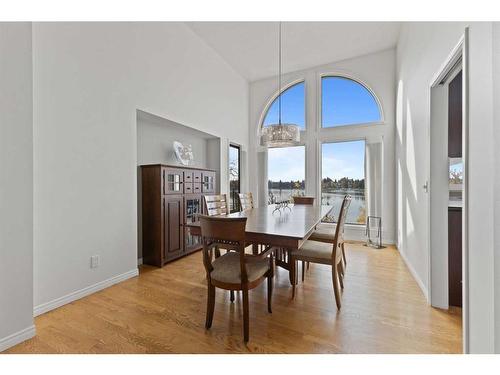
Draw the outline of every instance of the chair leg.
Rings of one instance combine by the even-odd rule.
[[[337,265],[338,271],[339,281],[341,289],[344,289],[343,278],[342,266],[342,262],[341,262]]]
[[[244,342],[248,342],[249,340],[249,306],[248,293],[248,289],[244,289],[242,290],[243,298],[243,316],[244,320],[243,324],[244,338]]]
[[[336,265],[332,265],[332,280],[334,292],[337,308],[339,311],[341,307],[340,292],[338,284],[338,280],[337,269]]]
[[[302,261],[302,282],[304,282],[305,276],[305,263],[306,262]]]
[[[296,261],[293,259],[291,259],[290,264],[291,269],[290,270],[291,279],[292,287],[292,298],[293,300],[295,296],[296,280],[296,274],[295,270],[296,266]]]
[[[273,278],[271,275],[267,277],[267,290],[268,294],[267,298],[268,306],[268,312],[271,313],[272,313],[272,301],[273,283]]]
[[[235,295],[233,290],[230,290],[230,300],[232,303],[233,301],[234,303]]]
[[[310,262],[307,262],[307,270],[311,269],[310,268]]]
[[[206,318],[206,322],[205,326],[208,330],[212,325],[215,303],[215,286],[211,285],[210,279],[208,282],[208,288],[207,305]]]

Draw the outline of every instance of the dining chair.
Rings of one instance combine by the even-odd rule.
[[[339,282],[342,289],[343,287],[343,281],[339,274],[342,267],[342,254],[341,250],[344,244],[343,229],[348,209],[352,199],[350,195],[346,195],[343,200],[334,234],[334,239],[333,244],[311,240],[306,240],[300,248],[291,252],[292,298],[292,300],[295,296],[295,290],[297,282],[297,261],[304,261],[321,264],[331,265],[332,269],[332,281],[337,308],[341,309],[341,304]]]
[[[205,211],[208,216],[225,215],[229,213],[227,198],[226,194],[222,194],[218,195],[204,195],[203,198],[205,207]]]
[[[238,195],[240,207],[240,211],[243,211],[249,209],[254,209],[253,198],[251,191],[247,193],[239,193]]]
[[[233,218],[227,217],[200,215],[200,221],[203,249],[203,261],[206,272],[208,290],[206,320],[205,326],[208,330],[212,326],[215,304],[215,292],[217,288],[233,291],[241,291],[243,296],[243,325],[244,341],[249,342],[249,306],[248,291],[257,287],[267,278],[267,304],[268,312],[273,313],[271,308],[273,285],[273,251],[256,256],[245,254],[245,235],[246,217],[240,217]],[[214,252],[219,245],[229,250],[226,254],[214,258]]]

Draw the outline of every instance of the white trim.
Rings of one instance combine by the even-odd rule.
[[[403,252],[398,250],[398,251],[406,266],[410,272],[416,282],[420,288],[427,302],[429,303],[429,295],[428,290],[425,286],[425,285],[418,275],[418,274],[413,267]]]
[[[462,78],[463,82],[462,97],[463,106],[462,111],[463,122],[462,127],[463,131],[462,140],[462,158],[464,165],[463,207],[462,212],[463,217],[462,230],[462,244],[463,248],[462,255],[462,272],[463,276],[462,291],[463,309],[462,318],[463,352],[467,354],[470,353],[470,303],[469,292],[470,288],[469,273],[469,178],[469,28],[465,27],[462,45],[462,57],[463,73]]]
[[[35,306],[34,311],[34,315],[35,317],[84,297],[99,291],[107,288],[113,285],[139,275],[138,268],[136,268],[125,273],[112,277],[66,295],[45,303]]]
[[[12,334],[6,337],[0,339],[0,352],[5,350],[31,338],[35,336],[36,332],[35,324],[28,327]]]
[[[454,66],[461,57],[463,60],[463,48],[465,41],[465,32],[460,38],[458,42],[449,54],[445,61],[442,64],[431,80],[429,86],[433,87],[439,84],[446,76]]]

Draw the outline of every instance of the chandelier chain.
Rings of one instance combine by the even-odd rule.
[[[282,123],[282,119],[281,98],[281,89],[282,83],[281,85],[282,65],[282,23],[280,20],[279,25],[279,56],[278,63],[279,67],[278,68],[279,72],[278,79],[278,93],[279,115],[279,119],[278,124],[281,125]]]

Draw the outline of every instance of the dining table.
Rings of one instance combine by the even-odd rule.
[[[258,244],[275,249],[275,259],[276,265],[289,271],[289,278],[291,283],[292,281],[290,258],[290,252],[301,247],[313,232],[318,224],[329,214],[333,207],[324,205],[294,205],[293,204],[277,209],[276,205],[270,205],[262,207],[257,207],[239,212],[231,213],[224,216],[237,218],[242,217],[247,217],[245,232],[245,241],[249,244],[253,244],[255,248]],[[197,220],[185,224],[191,235],[196,236],[201,236],[201,229],[199,221]]]

